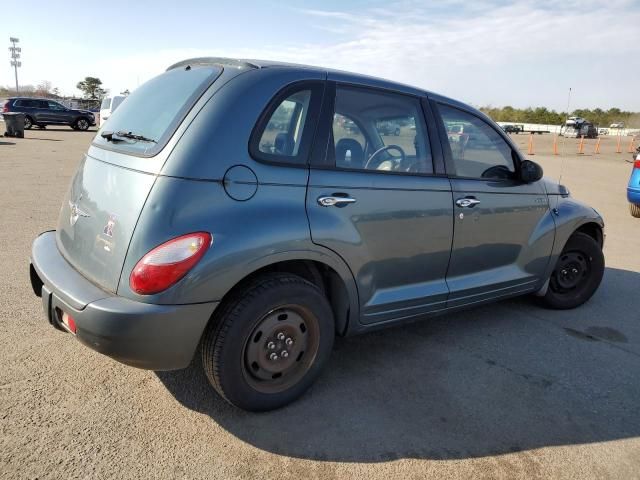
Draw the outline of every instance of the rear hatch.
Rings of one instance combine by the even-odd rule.
[[[58,222],[57,237],[58,248],[69,263],[88,279],[105,290],[116,292],[129,244],[144,204],[159,172],[182,129],[181,125],[196,103],[207,89],[223,73],[219,66],[195,66],[170,70],[139,87],[127,99],[111,116],[108,123],[97,134],[87,154],[82,160],[63,202]]]

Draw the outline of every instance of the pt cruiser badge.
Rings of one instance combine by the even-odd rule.
[[[71,226],[74,226],[80,216],[85,217],[90,217],[90,215],[79,208],[78,204],[82,198],[82,194],[76,202],[69,201],[70,213],[69,221]]]

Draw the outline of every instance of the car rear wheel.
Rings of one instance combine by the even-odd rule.
[[[640,218],[640,205],[639,205],[631,203],[629,205],[630,212],[632,216],[636,218]]]
[[[545,306],[555,309],[571,309],[583,304],[594,294],[601,282],[605,269],[604,257],[600,246],[591,236],[581,233],[574,233],[570,238],[558,259],[550,280],[548,289],[542,301]]]
[[[214,388],[228,402],[242,409],[253,411],[264,411],[282,407],[299,397],[318,377],[331,352],[335,335],[332,310],[326,298],[318,287],[298,276],[287,274],[270,274],[253,280],[224,303],[214,317],[204,337],[202,347],[202,360],[206,375]]]
[[[29,116],[25,116],[24,121],[24,129],[28,130],[32,128],[33,124],[33,120]]]
[[[86,131],[89,127],[90,125],[88,120],[84,118],[81,118],[76,121],[75,125],[76,129],[80,130],[81,131]]]

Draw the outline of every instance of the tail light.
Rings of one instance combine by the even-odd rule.
[[[2,111],[3,113],[8,112],[9,112],[9,102],[6,102],[3,107]]]
[[[634,168],[636,169],[640,169],[640,154],[638,154],[634,163]]]
[[[136,264],[130,276],[130,286],[133,291],[141,295],[155,294],[168,288],[176,283],[186,275],[198,262],[204,255],[213,242],[211,234],[204,232],[197,232],[177,237],[168,241],[151,250]]]

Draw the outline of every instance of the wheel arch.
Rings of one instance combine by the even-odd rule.
[[[602,249],[604,241],[604,234],[602,226],[595,222],[591,221],[587,221],[574,230],[573,232],[567,239],[576,233],[583,233],[593,238],[598,244]]]
[[[571,236],[578,232],[586,234],[593,238],[602,249],[604,242],[604,222],[601,216],[592,208],[570,197],[561,199],[556,197],[558,202],[555,206],[556,215],[554,219],[555,225],[555,236],[553,250],[544,277],[545,281],[549,279],[560,255]]]
[[[350,325],[359,320],[359,304],[356,283],[350,270],[344,262],[327,253],[307,250],[275,253],[255,260],[247,265],[246,269],[241,278],[232,285],[224,294],[220,301],[222,303],[258,276],[274,272],[295,274],[319,287],[325,295],[329,302],[333,311],[337,335],[344,336],[350,329]]]

